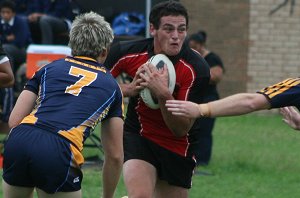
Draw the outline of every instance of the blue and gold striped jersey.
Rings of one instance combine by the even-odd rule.
[[[123,97],[117,82],[106,68],[92,59],[85,57],[67,57],[53,62],[41,68],[25,85],[25,89],[30,90],[38,95],[35,107],[31,113],[21,121],[22,123],[31,124],[36,126],[61,135],[69,140],[80,151],[82,150],[84,141],[97,124],[103,120],[113,117],[119,117],[123,118]]]
[[[262,94],[266,96],[270,102],[271,106],[271,108],[278,108],[288,106],[296,106],[299,110],[300,104],[300,78],[289,78],[273,85],[267,87],[257,92]]]

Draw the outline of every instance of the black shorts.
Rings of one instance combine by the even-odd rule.
[[[70,149],[71,143],[57,135],[36,127],[22,124],[13,129],[10,134],[4,148],[3,178],[8,184],[16,186],[27,187],[36,187],[48,193],[63,192],[71,192],[81,190],[82,173],[79,167],[72,166],[73,159],[72,158],[73,155]]]
[[[148,162],[153,165],[156,169],[158,174],[159,179],[167,181],[169,185],[179,186],[187,189],[191,188],[192,178],[196,163],[192,157],[185,157],[177,154],[164,148],[141,136],[135,133],[125,132],[124,135],[124,160],[126,161],[132,159],[139,159]]]

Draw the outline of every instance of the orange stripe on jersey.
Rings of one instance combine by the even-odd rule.
[[[81,152],[75,147],[71,144],[70,143],[70,148],[73,155],[73,159],[72,162],[75,167],[77,167],[84,163],[84,158]]]
[[[58,133],[66,138],[76,145],[80,152],[83,148],[83,133],[86,129],[88,127],[82,126],[78,126],[80,127],[73,128],[67,131],[62,130],[58,132]]]
[[[298,78],[289,78],[283,81],[273,85],[265,88],[260,91],[260,92],[265,94],[269,96],[269,98],[271,98],[279,94],[280,94],[294,86],[300,84],[300,79]]]
[[[96,70],[101,71],[104,73],[105,73],[107,72],[105,68],[103,67],[97,67],[93,65],[92,65],[82,62],[72,59],[68,58],[65,58],[65,61],[74,63],[80,65],[88,67]]]
[[[32,113],[24,118],[21,122],[22,123],[31,124],[35,124],[37,122],[38,118],[34,116],[34,113],[36,112]]]

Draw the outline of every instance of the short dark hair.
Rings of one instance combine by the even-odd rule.
[[[196,41],[196,42],[201,44],[205,44],[206,42],[207,35],[205,31],[202,30],[198,31],[199,32],[193,34],[189,36],[188,40],[191,41],[191,40]]]
[[[15,2],[14,2],[10,0],[5,0],[1,2],[0,5],[0,11],[4,8],[8,8],[12,10],[14,12],[16,12],[16,6]]]
[[[180,3],[176,1],[170,0],[172,1],[166,1],[156,4],[152,9],[150,13],[149,20],[150,23],[153,24],[154,28],[157,29],[159,28],[160,24],[160,19],[164,16],[184,16],[186,20],[186,24],[188,28],[188,13],[186,8]]]

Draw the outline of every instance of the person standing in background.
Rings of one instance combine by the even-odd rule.
[[[211,76],[209,86],[206,91],[204,98],[204,102],[208,102],[220,99],[219,98],[219,94],[217,90],[217,85],[221,80],[223,76],[224,72],[224,66],[222,61],[220,57],[215,53],[207,49],[206,46],[207,35],[205,31],[200,31],[193,34],[189,37],[188,42],[190,47],[200,53],[204,58],[207,62],[210,67]],[[190,148],[195,155],[197,161],[197,165],[208,165],[210,161],[212,153],[213,141],[213,136],[212,134],[215,123],[215,118],[200,118],[198,125],[198,130],[193,131],[189,136],[191,144]]]
[[[75,16],[73,12],[70,0],[27,0],[27,16],[30,26],[33,37],[34,43],[49,44],[54,44],[57,37],[64,34],[68,34],[73,20]]]
[[[13,67],[14,74],[17,72],[18,67],[26,61],[26,48],[32,42],[30,30],[27,21],[23,17],[16,15],[16,5],[13,1],[9,0],[5,0],[0,3],[0,13],[1,17],[0,30],[0,36],[3,47],[9,58]]]

